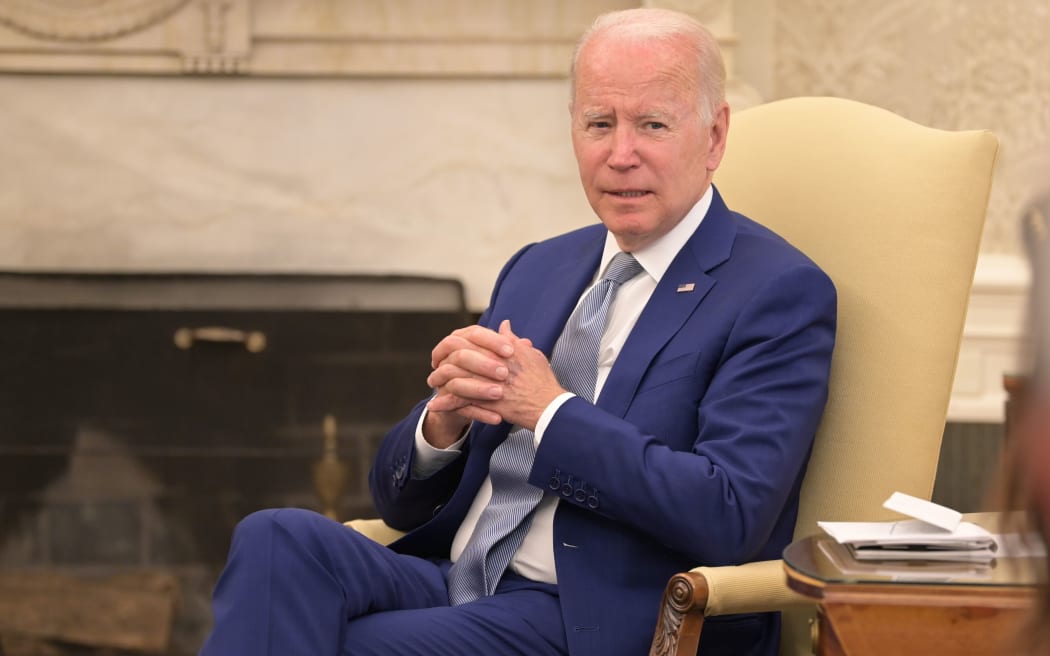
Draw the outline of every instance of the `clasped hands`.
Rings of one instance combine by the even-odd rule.
[[[435,447],[444,448],[456,440],[471,420],[494,425],[504,421],[533,430],[543,411],[556,397],[565,391],[558,382],[545,355],[533,346],[531,340],[513,334],[509,320],[504,320],[497,331],[476,325],[455,330],[439,342],[432,352],[432,371],[427,380],[428,385],[437,392],[427,405],[428,414],[424,422],[424,437]]]

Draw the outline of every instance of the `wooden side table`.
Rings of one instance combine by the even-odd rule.
[[[898,656],[980,656],[1020,653],[1023,629],[1035,602],[1043,558],[999,558],[991,565],[932,563],[928,561],[860,562],[853,559],[848,550],[828,536],[811,536],[790,545],[783,554],[789,587],[818,602],[818,634],[815,652],[820,656],[882,656],[889,653]],[[994,514],[986,513],[966,519],[985,525],[995,522]]]

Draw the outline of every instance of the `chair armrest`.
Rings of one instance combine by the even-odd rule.
[[[354,519],[343,523],[347,526],[381,544],[388,545],[402,537],[405,533],[392,528],[388,526],[380,519]]]
[[[772,612],[799,605],[812,605],[813,601],[787,588],[782,559],[748,563],[739,566],[701,567],[674,575],[668,583],[662,600],[650,656],[695,656],[705,616],[755,612]]]
[[[708,616],[758,612],[772,612],[799,605],[811,605],[814,601],[788,588],[783,560],[772,560],[744,564],[739,566],[701,567],[691,570],[700,574],[706,579],[709,592],[704,615]]]

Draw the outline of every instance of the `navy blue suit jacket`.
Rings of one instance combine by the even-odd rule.
[[[572,398],[556,412],[538,447],[529,482],[561,499],[554,519],[554,550],[563,614],[572,655],[647,654],[664,586],[671,575],[701,565],[722,565],[777,558],[792,536],[801,481],[824,404],[836,321],[836,294],[830,279],[809,259],[771,231],[728,209],[716,191],[710,210],[659,283],[623,347],[595,404]],[[448,557],[454,535],[486,475],[490,454],[508,433],[509,425],[471,427],[462,457],[425,481],[410,476],[420,404],[384,439],[369,479],[380,516],[391,526],[411,532],[391,547],[407,554]],[[494,329],[509,318],[515,331],[549,355],[571,311],[598,268],[607,230],[599,224],[525,247],[504,266],[480,323]],[[707,619],[702,636],[700,654],[776,654],[779,616],[758,614]]]

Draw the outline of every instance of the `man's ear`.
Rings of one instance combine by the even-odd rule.
[[[726,146],[730,115],[729,103],[723,101],[719,106],[709,127],[709,150],[706,169],[713,172],[717,169],[724,155]]]

